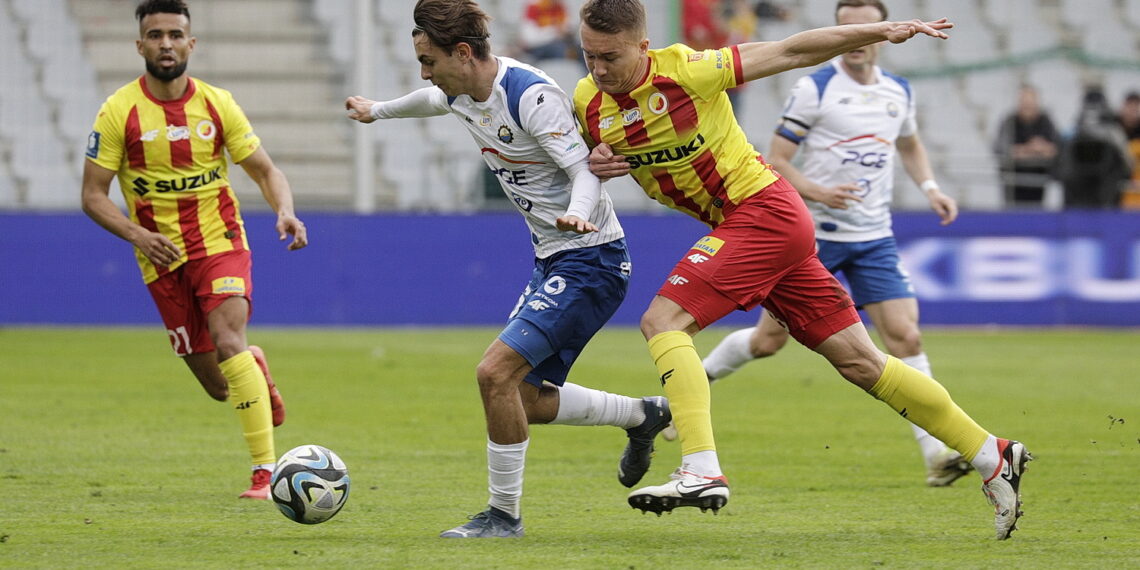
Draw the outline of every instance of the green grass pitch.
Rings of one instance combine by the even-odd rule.
[[[685,508],[659,518],[629,508],[615,472],[625,433],[610,427],[534,426],[522,505],[527,537],[517,540],[443,540],[436,535],[482,509],[487,500],[483,419],[473,370],[497,329],[251,329],[250,340],[264,347],[288,407],[288,421],[276,431],[278,453],[307,442],[333,448],[348,463],[354,486],[345,509],[328,523],[307,527],[287,520],[270,504],[237,500],[248,481],[245,449],[233,412],[207,397],[169,348],[160,328],[16,328],[0,330],[0,567],[516,568],[993,567],[1129,567],[1140,555],[1140,331],[927,330],[925,341],[936,375],[965,410],[991,432],[1021,439],[1036,456],[1022,484],[1026,514],[1011,541],[993,541],[992,512],[973,475],[941,490],[924,487],[922,466],[909,427],[888,408],[838,378],[823,359],[796,345],[768,360],[755,362],[713,388],[713,416],[722,463],[732,484],[732,501],[718,515]],[[643,342],[635,329],[608,328],[592,342],[570,377],[581,384],[637,397],[662,392]],[[643,484],[661,483],[679,462],[678,444],[659,441],[654,465]],[[703,355],[728,331],[715,328],[696,337]]]

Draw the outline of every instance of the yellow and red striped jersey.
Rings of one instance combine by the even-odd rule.
[[[688,214],[715,228],[740,202],[776,181],[778,176],[749,142],[736,120],[725,90],[743,82],[737,47],[698,51],[681,44],[675,44],[667,48],[648,51],[649,69],[643,81],[629,93],[611,94],[599,91],[591,75],[579,80],[574,95],[575,110],[588,144],[608,143],[616,154],[625,155],[632,168],[632,175],[648,195],[663,204]]]
[[[168,267],[156,267],[138,250],[136,256],[145,282],[149,283],[190,260],[228,251],[249,249],[237,200],[228,182],[228,165],[223,149],[236,164],[247,158],[261,145],[247,118],[228,91],[191,78],[184,96],[180,100],[158,101],[147,88],[143,77],[119,89],[105,101],[95,121],[87,146],[87,158],[98,165],[116,172],[132,221],[169,238],[182,250],[182,258]]]

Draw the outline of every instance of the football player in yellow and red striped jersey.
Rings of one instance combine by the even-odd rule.
[[[135,46],[146,63],[146,73],[113,93],[102,106],[88,140],[82,190],[83,211],[111,233],[133,244],[142,276],[158,308],[176,355],[181,356],[208,394],[216,400],[230,402],[239,417],[253,463],[252,486],[240,496],[267,500],[269,478],[276,460],[272,428],[284,421],[284,407],[261,349],[247,344],[246,331],[252,290],[250,253],[237,198],[229,185],[226,153],[254,179],[278,217],[276,228],[282,241],[291,234],[290,251],[307,246],[306,228],[294,213],[292,193],[286,177],[273,163],[230,93],[184,74],[197,40],[190,35],[190,12],[182,0],[145,0],[135,9],[141,32]],[[125,216],[109,198],[110,184],[117,175],[129,211]]]
[[[708,380],[691,336],[734,310],[765,306],[788,330],[793,338],[827,358],[841,375],[964,455],[987,480],[983,487],[995,507],[997,538],[1008,538],[1019,515],[1019,476],[1030,456],[1019,442],[995,438],[966,415],[937,381],[878,350],[869,337],[847,292],[816,258],[813,221],[801,197],[748,142],[734,115],[725,90],[745,82],[796,68],[815,65],[859,47],[886,41],[899,44],[918,34],[947,38],[948,20],[856,24],[805,31],[781,41],[748,43],[721,49],[695,51],[683,45],[649,50],[644,7],[639,0],[587,0],[581,10],[581,43],[590,75],[578,82],[574,96],[575,110],[592,150],[591,168],[602,180],[630,173],[651,198],[705,222],[713,230],[683,255],[641,319],[641,327],[663,383],[682,446],[682,464],[668,483],[635,490],[628,496],[631,507],[658,513],[682,506],[718,509],[727,503],[730,489],[719,465],[712,429]]]

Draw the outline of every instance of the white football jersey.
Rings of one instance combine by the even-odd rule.
[[[433,102],[440,110],[452,113],[464,124],[480,149],[486,163],[499,180],[501,187],[523,215],[530,230],[536,256],[541,259],[563,250],[600,245],[623,237],[624,233],[614,211],[611,199],[603,188],[589,220],[600,231],[587,234],[558,231],[554,221],[565,214],[571,199],[572,180],[563,168],[588,161],[589,149],[579,133],[572,106],[567,96],[551,78],[538,69],[507,57],[497,57],[499,67],[491,97],[480,103],[468,95],[449,97],[434,86]]]
[[[796,81],[776,133],[800,145],[800,170],[808,179],[825,186],[852,183],[860,185],[862,202],[849,201],[846,210],[831,208],[819,202],[807,201],[815,222],[817,239],[846,242],[867,241],[892,236],[890,211],[896,155],[895,140],[901,136],[912,136],[917,132],[913,91],[906,80],[875,67],[876,82],[867,86],[859,83],[846,74],[837,58],[813,73]]]

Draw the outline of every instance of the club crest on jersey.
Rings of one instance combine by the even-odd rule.
[[[206,119],[199,122],[197,125],[195,130],[197,135],[200,139],[209,141],[215,138],[217,129],[215,124],[210,120]]]
[[[887,103],[886,108],[888,116],[893,118],[899,116],[899,108],[897,104],[893,101]]]
[[[668,99],[662,92],[655,92],[648,97],[647,104],[650,111],[655,114],[660,115],[668,111],[669,105]]]
[[[706,253],[710,256],[715,256],[724,244],[724,240],[711,236],[704,236],[690,249]]]
[[[624,126],[629,126],[636,122],[641,120],[642,116],[640,108],[632,108],[634,109],[624,110],[621,113]]]
[[[509,144],[513,142],[513,133],[509,127],[505,125],[500,125],[497,135],[500,141],[504,143]]]

